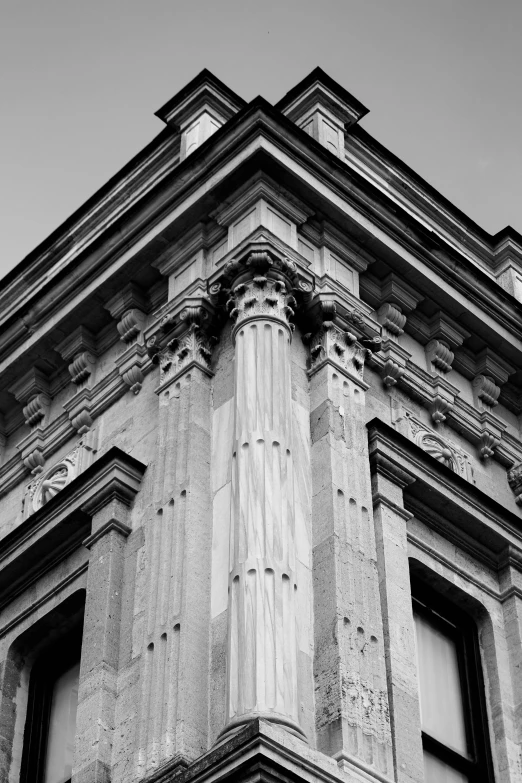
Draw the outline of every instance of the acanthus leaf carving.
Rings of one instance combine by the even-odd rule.
[[[354,334],[348,331],[344,331],[339,328],[331,321],[325,321],[319,329],[309,338],[310,352],[310,371],[314,373],[325,361],[331,360],[344,371],[361,382],[363,378],[364,365],[369,349],[360,344]]]
[[[162,385],[176,376],[191,364],[196,363],[206,369],[210,369],[212,350],[211,341],[203,329],[195,322],[191,322],[186,330],[180,337],[174,338],[168,343],[166,349],[156,354],[160,369],[160,384]]]

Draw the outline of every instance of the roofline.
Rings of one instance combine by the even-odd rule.
[[[126,176],[148,158],[161,144],[173,135],[173,131],[167,127],[161,131],[152,140],[118,171],[48,236],[0,279],[0,293],[38,259],[51,249],[52,245],[66,238],[67,233]],[[359,138],[378,152],[381,157],[394,165],[414,181],[439,204],[444,207],[488,245],[493,253],[495,245],[501,240],[509,238],[522,245],[522,234],[508,225],[494,234],[490,234],[432,186],[399,158],[391,152],[360,126],[356,125],[349,130],[350,134]],[[242,108],[219,130],[222,131],[232,122],[241,118],[251,108],[262,105],[280,113],[282,107],[305,87],[320,79],[331,89],[340,95],[349,97],[353,101],[357,100],[321,69],[317,67],[279,101],[273,105],[260,96],[248,103],[238,96],[205,68],[175,96],[176,99],[188,92],[202,80],[210,80],[242,104]],[[283,114],[282,119],[290,122]],[[165,109],[166,104],[158,111]],[[293,122],[295,130],[299,130]]]
[[[509,225],[504,227],[494,234],[490,233],[452,202],[420,175],[386,147],[367,131],[358,125],[351,127],[348,134],[359,138],[377,151],[383,160],[387,160],[401,170],[411,179],[420,185],[421,189],[434,198],[435,202],[445,207],[463,223],[472,228],[493,250],[496,243],[500,240],[508,237],[514,239],[522,246],[522,234]]]
[[[209,83],[213,85],[217,90],[225,95],[233,104],[237,104],[239,111],[246,106],[247,102],[207,69],[205,68],[159,109],[153,114],[163,120],[171,111],[173,107],[182,102],[202,84]]]
[[[155,137],[85,201],[50,234],[0,279],[0,293],[16,277],[41,256],[50,249],[53,244],[65,237],[66,233],[83,217],[87,215],[90,210],[103,200],[118,183],[123,178],[137,168],[139,164],[147,159],[161,144],[173,135],[172,130],[164,128]]]
[[[369,109],[365,107],[362,103],[331,77],[321,67],[316,67],[294,87],[281,98],[278,102],[273,105],[275,109],[282,112],[289,105],[302,93],[317,82],[324,84],[327,88],[343,102],[352,105],[360,114],[361,118],[369,113]]]

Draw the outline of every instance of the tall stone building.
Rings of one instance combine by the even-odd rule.
[[[514,783],[522,781],[522,237],[509,228],[491,237],[367,134],[359,123],[368,110],[318,68],[273,106],[260,97],[247,104],[206,70],[156,113],[165,126],[160,135],[5,278],[0,296],[0,494],[0,779],[6,783],[195,783],[273,781],[316,783]]]

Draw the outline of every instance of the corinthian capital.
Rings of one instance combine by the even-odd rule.
[[[210,298],[218,308],[227,313],[235,323],[234,333],[247,320],[260,318],[282,322],[293,331],[293,321],[298,308],[302,308],[311,298],[314,286],[314,280],[311,274],[302,269],[293,261],[279,254],[277,250],[264,242],[255,242],[239,256],[228,262],[214,279],[210,281],[209,290]]]
[[[212,333],[214,328],[214,309],[208,298],[203,296],[193,296],[181,301],[171,303],[159,313],[159,318],[147,333],[146,350],[152,362],[160,367],[160,389],[195,365],[204,372],[211,374],[210,366],[213,341]]]
[[[364,365],[367,357],[380,350],[381,346],[380,327],[367,313],[355,307],[347,307],[345,303],[318,295],[308,309],[308,322],[312,329],[305,337],[310,347],[310,374],[316,373],[325,363],[333,364],[344,374],[349,376],[361,386],[367,388],[363,380]]]

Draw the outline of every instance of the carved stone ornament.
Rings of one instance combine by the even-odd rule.
[[[91,463],[94,450],[90,439],[83,439],[65,457],[37,476],[27,487],[24,498],[24,520],[47,503],[83,471]]]
[[[312,337],[310,341],[310,369],[314,370],[327,359],[331,359],[349,374],[355,375],[357,379],[363,380],[364,365],[368,350],[358,343],[355,335],[348,331],[342,331],[330,321],[326,321],[322,326]]]
[[[136,365],[134,365],[122,374],[122,378],[129,387],[133,394],[137,395],[141,390],[144,379],[144,377],[140,367]]]
[[[401,308],[397,305],[392,303],[385,303],[377,310],[377,319],[383,328],[383,338],[389,337],[396,340],[403,333],[407,318],[402,312]]]
[[[68,368],[72,381],[77,385],[82,385],[88,378],[92,374],[95,362],[95,358],[89,351],[84,351],[77,354]]]
[[[480,455],[483,460],[486,460],[490,458],[494,455],[496,447],[500,444],[500,438],[495,437],[492,433],[485,431],[481,436],[479,442],[479,446],[478,446]]]
[[[498,404],[498,398],[500,394],[500,387],[496,385],[495,380],[490,376],[480,374],[476,376],[472,382],[473,394],[476,406],[480,409],[490,409]]]
[[[124,312],[120,320],[117,324],[117,329],[120,335],[120,339],[127,344],[131,344],[137,339],[143,328],[145,320],[145,316],[143,312],[136,308],[131,308]]]
[[[473,469],[470,455],[432,430],[428,429],[425,424],[416,419],[407,409],[401,408],[399,417],[395,421],[395,425],[400,432],[421,448],[434,459],[465,479],[474,483]]]
[[[23,413],[26,423],[32,428],[38,425],[45,417],[50,404],[50,399],[45,393],[40,393],[31,399],[23,409]]]
[[[385,387],[390,387],[397,384],[404,374],[405,368],[400,366],[397,362],[390,358],[388,358],[385,362],[381,371],[383,383]]]
[[[454,354],[451,350],[447,342],[435,339],[429,342],[426,347],[426,353],[430,366],[431,371],[438,373],[438,372],[446,374],[451,370],[454,357]]]
[[[154,333],[146,342],[146,351],[153,364],[160,365],[160,389],[190,367],[196,365],[205,372],[211,373],[210,365],[214,337],[210,335],[209,330],[213,329],[213,306],[205,297],[195,296],[176,308],[164,314]],[[124,377],[125,382],[132,380]]]
[[[190,364],[195,362],[209,369],[212,349],[210,341],[202,328],[197,323],[192,322],[185,333],[179,338],[174,338],[165,350],[159,354],[160,378],[160,384],[162,385],[179,374]]]
[[[372,353],[380,350],[382,345],[380,336],[365,336],[366,328],[366,322],[362,313],[355,309],[344,313],[341,319],[338,313],[336,301],[320,300],[318,310],[317,305],[313,306],[315,311],[314,318],[316,326],[314,331],[304,336],[310,347],[310,373],[316,372],[325,362],[330,362],[365,388],[368,388],[363,379],[364,365],[366,360]],[[346,324],[347,328],[343,328],[342,324]]]
[[[219,279],[209,286],[210,297],[218,306],[223,304],[230,317],[235,323],[234,335],[245,320],[262,317],[267,319],[274,318],[287,324],[293,330],[293,320],[298,303],[310,299],[313,289],[313,280],[308,280],[303,277],[302,270],[291,260],[277,254],[267,247],[267,243],[256,243],[240,257],[235,258],[225,264]]]
[[[452,410],[454,404],[439,394],[436,394],[429,407],[431,417],[435,424],[438,424],[445,421],[447,413]]]
[[[507,475],[508,482],[511,489],[515,495],[517,504],[522,505],[522,461],[512,467],[508,472]]]

